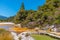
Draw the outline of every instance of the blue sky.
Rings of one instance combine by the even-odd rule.
[[[20,8],[22,2],[24,2],[25,9],[27,10],[34,9],[32,10],[37,10],[37,7],[42,5],[47,1],[43,0],[0,0],[0,15],[2,15],[8,17],[16,15],[16,14]]]

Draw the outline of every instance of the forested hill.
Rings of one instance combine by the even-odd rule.
[[[0,20],[7,19],[7,17],[3,16],[0,15]]]
[[[60,24],[60,0],[46,0],[46,3],[42,6],[38,6],[38,10],[34,11],[35,10],[25,10],[24,3],[22,3],[22,4],[19,11],[17,13],[14,17],[7,18],[9,19],[5,21],[11,21],[16,23],[20,23],[24,25],[23,26],[38,27],[36,26],[40,27],[38,26],[44,26],[48,24],[50,25],[55,24]]]

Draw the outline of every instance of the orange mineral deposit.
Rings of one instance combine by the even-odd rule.
[[[23,32],[28,30],[28,28],[23,28],[16,27],[12,28],[14,31],[19,32]]]

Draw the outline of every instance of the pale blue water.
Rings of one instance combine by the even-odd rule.
[[[10,26],[0,26],[0,28],[2,28],[7,30],[12,27]]]

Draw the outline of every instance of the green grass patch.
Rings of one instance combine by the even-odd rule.
[[[32,35],[32,37],[36,40],[58,40],[51,37],[44,35]]]

